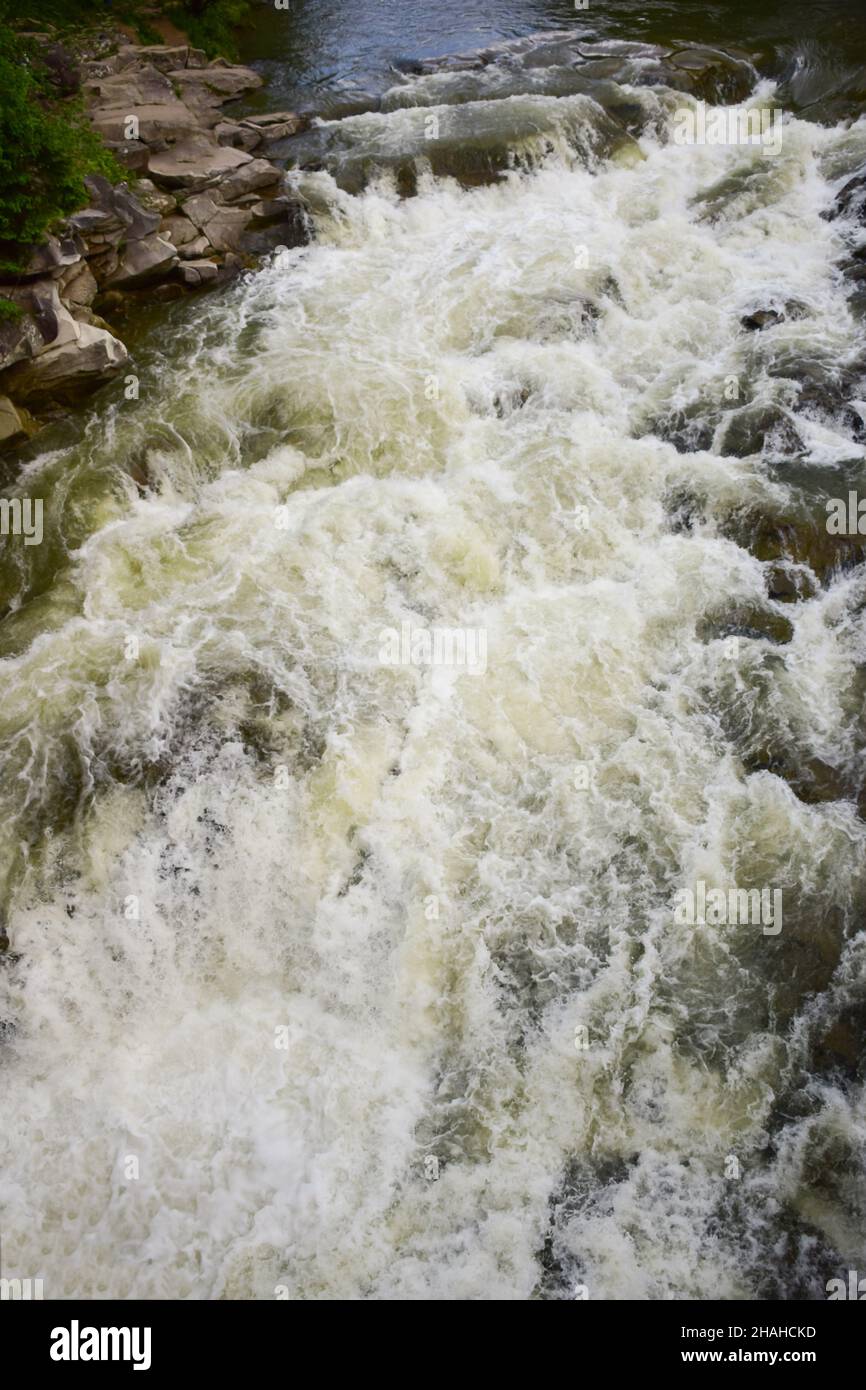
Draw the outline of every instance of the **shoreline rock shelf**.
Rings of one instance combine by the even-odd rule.
[[[221,285],[278,245],[299,245],[308,240],[308,221],[302,200],[284,186],[283,170],[266,156],[269,146],[307,128],[309,119],[284,111],[230,119],[222,107],[263,83],[254,70],[215,59],[188,45],[136,45],[122,42],[115,50],[80,62],[81,85],[91,123],[120,163],[130,169],[132,188],[93,174],[85,180],[90,202],[34,250],[19,272],[0,275],[0,295],[17,307],[18,314],[0,323],[0,449],[15,447],[40,429],[31,409],[49,417],[121,372],[129,361],[126,346],[100,313],[117,311],[145,290],[149,302],[179,298],[190,292]]]

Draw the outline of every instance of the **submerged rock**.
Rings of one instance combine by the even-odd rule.
[[[560,99],[529,96],[429,109],[403,108],[387,114],[372,113],[317,125],[287,142],[277,142],[271,154],[286,159],[287,167],[307,170],[326,169],[345,192],[358,193],[377,174],[387,171],[395,175],[401,192],[413,194],[419,174],[426,168],[438,176],[454,176],[465,188],[492,182],[508,169],[539,161],[557,147],[575,159],[591,166],[610,156],[643,159],[638,146],[622,125],[587,95]]]

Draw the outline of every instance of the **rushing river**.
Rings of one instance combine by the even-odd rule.
[[[844,265],[863,232],[852,215],[821,216],[866,160],[860,29],[842,5],[747,8],[619,4],[602,17],[562,4],[397,5],[396,1],[263,14],[269,107],[302,94],[330,118],[284,146],[290,181],[306,198],[313,237],[215,297],[172,308],[138,350],[139,401],[112,386],[84,416],[31,447],[13,490],[46,500],[43,544],[3,543],[0,653],[5,950],[0,958],[0,1189],[3,1274],[44,1278],[46,1297],[410,1299],[824,1298],[826,1282],[866,1259],[864,679],[866,572],[860,543],[830,545],[825,502],[864,485],[865,311]],[[701,96],[715,108],[752,98],[782,112],[778,146],[678,144],[677,115]],[[703,886],[781,894],[782,909],[755,922],[683,921],[677,903]],[[474,664],[429,664],[416,637],[442,630],[466,635]],[[438,63],[442,55],[499,44],[482,63]]]

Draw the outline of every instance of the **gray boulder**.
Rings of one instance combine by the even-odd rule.
[[[87,323],[77,323],[69,317],[76,330],[74,337],[44,350],[36,356],[13,367],[7,375],[7,380],[16,397],[27,402],[39,402],[46,399],[73,399],[84,390],[94,389],[121,370],[129,355],[123,344],[106,330]]]
[[[278,185],[281,177],[280,171],[268,161],[263,159],[254,159],[221,181],[220,192],[224,202],[230,203],[264,188]]]
[[[149,171],[154,180],[171,188],[186,188],[191,191],[200,189],[235,170],[251,160],[250,155],[240,150],[220,146],[203,138],[180,142],[172,149],[152,156],[149,162]]]
[[[107,288],[137,288],[164,277],[177,263],[175,246],[168,240],[156,234],[152,234],[145,237],[127,242],[121,251],[118,266],[104,281]]]
[[[212,261],[200,259],[187,261],[179,266],[177,272],[183,284],[192,288],[218,280],[219,274],[219,267]]]

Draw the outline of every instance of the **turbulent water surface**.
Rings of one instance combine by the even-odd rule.
[[[46,1297],[558,1299],[823,1297],[825,1281],[864,1260],[866,939],[862,778],[866,571],[856,544],[828,554],[824,502],[863,482],[864,317],[841,267],[861,233],[851,217],[822,217],[866,157],[866,119],[787,108],[781,148],[677,145],[672,130],[700,64],[592,28],[593,21],[526,4],[512,26],[487,5],[481,34],[466,22],[440,51],[506,41],[483,65],[437,64],[423,42],[378,76],[370,109],[332,117],[283,151],[310,211],[313,239],[223,293],[172,313],[139,350],[140,401],[112,387],[86,416],[31,452],[13,490],[46,500],[44,544],[3,543],[2,858],[9,944],[0,960],[0,1174],[4,1275],[44,1276]],[[680,922],[675,895],[700,883],[783,892],[782,930]],[[485,669],[382,661],[383,631],[483,632]],[[780,83],[739,34],[697,92],[709,101],[774,100]]]

